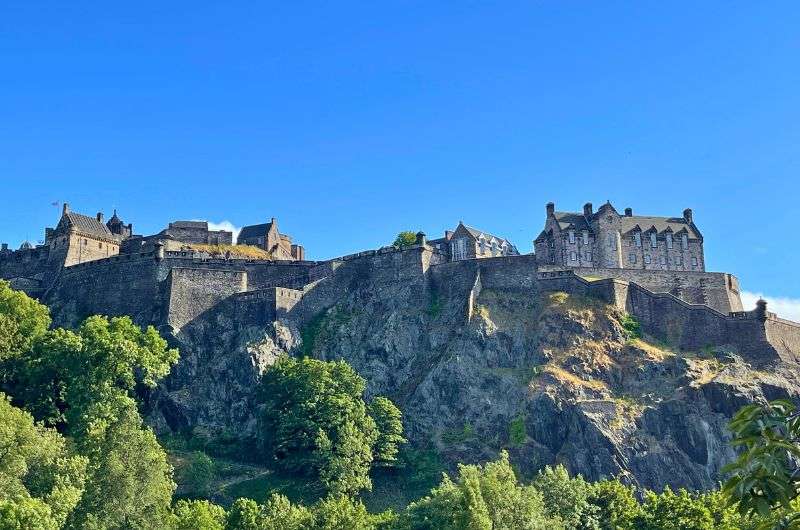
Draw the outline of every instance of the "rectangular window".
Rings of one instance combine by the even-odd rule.
[[[629,256],[629,263],[632,264],[636,264],[637,262],[637,255],[634,253],[630,253]]]
[[[651,262],[651,257],[649,254],[645,254],[644,259],[644,263],[646,264],[650,264]]]
[[[570,253],[570,260],[573,261],[577,261],[577,253],[573,251],[571,252]]]
[[[582,233],[583,239],[583,243],[584,245],[588,245],[589,243],[589,236],[588,231],[583,231],[583,235]]]
[[[684,233],[681,237],[681,243],[683,251],[688,249],[688,236],[685,234]]]
[[[641,233],[638,232],[634,234],[634,242],[636,247],[640,247],[642,246]]]
[[[452,259],[455,261],[466,259],[466,244],[465,239],[461,238],[456,240],[451,244],[452,254]]]
[[[586,261],[588,262],[592,262],[592,254],[591,252],[587,252],[586,255]]]
[[[650,234],[650,238],[651,248],[657,248],[657,236],[655,232],[651,232]]]
[[[677,265],[679,266],[683,266],[683,257],[681,256],[677,256],[676,261]]]
[[[667,257],[662,255],[660,258],[660,262],[662,265],[666,265],[667,263]]]
[[[608,245],[610,249],[615,250],[617,249],[617,243],[615,234],[608,234]]]
[[[696,267],[698,264],[698,258],[693,256],[691,259],[692,265],[694,267]]]
[[[575,242],[575,232],[571,230],[568,233],[569,242],[570,244],[574,244]]]
[[[667,234],[666,237],[666,242],[668,250],[673,248],[673,238],[672,234]]]

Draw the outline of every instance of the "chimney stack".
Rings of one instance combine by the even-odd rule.
[[[426,243],[426,235],[421,231],[416,234],[416,244],[419,245],[425,245]]]
[[[554,215],[555,207],[554,203],[552,202],[548,202],[546,206],[546,208],[547,216],[550,217]]]
[[[630,217],[631,217],[633,212],[632,213],[632,208],[625,208],[625,216]]]
[[[693,212],[691,208],[688,208],[683,211],[683,216],[685,220],[689,223],[693,223]]]
[[[96,217],[97,221],[101,223],[103,222],[103,218],[104,216],[102,212],[98,212],[96,215]]]
[[[63,205],[62,214],[66,214],[70,212],[68,203],[64,202]]]
[[[593,216],[593,208],[592,203],[588,202],[583,206],[583,208],[584,216],[589,217]]]
[[[1,245],[0,250],[5,251],[9,250],[8,249],[8,244],[6,243],[2,243],[2,247]]]

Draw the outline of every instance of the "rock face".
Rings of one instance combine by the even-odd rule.
[[[460,276],[427,275],[410,281],[385,280],[355,268],[306,293],[304,316],[289,314],[266,326],[241,324],[225,306],[210,311],[176,332],[172,339],[181,349],[182,359],[166,385],[154,396],[152,422],[160,429],[228,430],[242,436],[252,435],[256,427],[257,398],[254,391],[260,374],[279,354],[305,354],[324,359],[345,358],[368,382],[368,394],[389,396],[403,411],[407,435],[413,444],[436,448],[450,461],[474,462],[496,457],[499,450],[508,449],[517,467],[528,476],[544,465],[559,462],[590,479],[617,476],[643,487],[659,489],[665,485],[704,489],[716,485],[721,467],[735,456],[727,443],[726,423],[739,407],[754,400],[796,397],[800,391],[799,369],[790,363],[752,366],[726,347],[681,353],[648,338],[634,338],[624,327],[626,315],[599,300],[560,292],[543,292],[534,283],[489,281],[465,273]]]

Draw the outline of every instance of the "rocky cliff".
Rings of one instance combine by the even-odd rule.
[[[636,337],[635,327],[623,312],[592,297],[544,290],[534,281],[480,275],[480,265],[466,265],[437,273],[399,278],[391,274],[382,276],[352,264],[307,290],[302,309],[265,324],[237,317],[236,308],[223,303],[176,331],[172,339],[181,349],[182,359],[166,386],[154,397],[152,421],[159,428],[234,432],[238,437],[253,434],[257,404],[253,392],[260,372],[280,354],[307,355],[325,359],[344,358],[368,381],[368,393],[390,396],[403,411],[408,438],[416,445],[436,448],[451,462],[493,459],[501,449],[508,449],[522,474],[531,474],[544,464],[559,462],[591,479],[618,475],[644,487],[683,486],[699,489],[714,487],[721,467],[733,457],[725,425],[737,408],[754,400],[797,396],[800,391],[799,368],[785,363],[750,365],[731,348],[718,347],[695,351],[678,351],[649,337]]]

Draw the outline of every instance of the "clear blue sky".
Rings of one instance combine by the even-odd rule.
[[[145,2],[9,2],[0,5],[0,239],[17,246],[24,238],[41,239],[44,226],[55,224],[59,211],[50,203],[66,201],[85,214],[114,208],[141,233],[153,233],[175,219],[227,220],[239,226],[278,217],[281,229],[306,246],[310,258],[326,258],[388,243],[399,229],[422,229],[432,237],[462,221],[508,237],[526,252],[543,224],[545,202],[555,201],[559,209],[578,210],[587,201],[633,207],[636,213],[676,215],[689,206],[705,236],[708,268],[736,273],[747,290],[800,299],[797,277],[800,182],[800,5],[796,2],[465,2]]]

